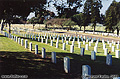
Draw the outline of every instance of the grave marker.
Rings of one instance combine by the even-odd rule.
[[[91,67],[88,65],[83,65],[82,68],[82,79],[92,79],[90,78],[91,74]]]
[[[56,42],[56,48],[58,48],[59,44],[60,43]]]
[[[91,60],[96,60],[96,55],[95,51],[92,51],[91,54]]]
[[[106,47],[104,50],[104,55],[107,55],[108,53],[108,49]]]
[[[116,47],[117,47],[118,50],[119,48],[119,44],[118,43]]]
[[[83,41],[83,45],[85,45],[85,41]]]
[[[109,47],[112,47],[112,43],[109,43]]]
[[[38,42],[40,42],[40,37],[38,37]]]
[[[29,50],[32,51],[32,42],[30,42],[29,45]]]
[[[81,48],[81,42],[78,43],[78,48]]]
[[[85,49],[83,48],[81,48],[81,56],[84,56],[84,53]]]
[[[53,40],[51,40],[51,46],[53,46]]]
[[[118,50],[117,49],[115,54],[116,58],[119,58],[120,56],[120,51]]]
[[[28,42],[29,41],[25,40],[25,48],[28,48]]]
[[[38,45],[35,45],[35,54],[38,54]]]
[[[16,35],[16,43],[18,41],[18,37]]]
[[[64,57],[64,67],[65,73],[70,73],[70,59],[68,57]]]
[[[69,43],[67,40],[66,42],[67,46]]]
[[[106,58],[106,64],[108,65],[112,65],[112,55],[107,55]]]
[[[18,44],[20,44],[20,38],[18,38]]]
[[[112,46],[112,52],[115,52],[115,46]]]
[[[44,43],[44,39],[42,37],[41,39],[41,43]]]
[[[74,53],[74,46],[72,44],[70,47],[70,52],[73,53]]]
[[[96,54],[97,52],[97,47],[95,45],[94,50]]]
[[[23,46],[23,39],[21,39],[21,46]]]
[[[66,43],[63,43],[63,50],[66,50]]]
[[[91,42],[89,42],[89,46],[91,46]]]
[[[56,63],[56,52],[52,52],[52,63]]]
[[[46,39],[46,44],[48,44],[48,39]]]
[[[86,46],[85,50],[89,50],[89,47],[87,43]]]
[[[46,56],[46,52],[45,48],[42,48],[42,58],[45,58]]]

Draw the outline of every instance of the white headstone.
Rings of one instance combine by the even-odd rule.
[[[83,65],[82,68],[82,79],[92,79],[90,78],[91,74],[91,67],[88,65]]]
[[[41,43],[45,42],[44,41],[43,37],[42,39],[41,37]]]
[[[46,39],[46,44],[48,44],[48,39]]]
[[[72,41],[72,45],[74,46],[74,41]]]
[[[81,42],[78,43],[78,48],[81,48]]]
[[[70,47],[70,52],[73,53],[74,53],[74,46],[72,44]]]
[[[66,43],[63,43],[63,50],[66,50]]]
[[[59,42],[56,42],[56,48],[58,48],[59,44]]]
[[[106,47],[104,50],[104,55],[107,55],[108,51],[108,49]]]
[[[89,46],[91,46],[91,42],[89,42]]]
[[[88,42],[88,39],[86,39],[86,42]]]
[[[117,48],[118,50],[119,48],[119,44],[116,44]]]
[[[109,44],[109,41],[107,41],[107,44]]]
[[[42,58],[45,58],[46,56],[46,52],[45,48],[42,48]]]
[[[107,55],[106,58],[106,64],[108,65],[112,65],[112,55]]]
[[[62,39],[62,43],[64,43],[64,39]]]
[[[103,50],[107,47],[105,46],[107,45],[103,44]]]
[[[114,42],[114,46],[116,43],[117,42]]]
[[[18,37],[16,35],[16,43],[18,41]]]
[[[91,54],[91,60],[96,60],[96,55],[95,51],[92,51]]]
[[[70,73],[70,59],[68,57],[64,57],[64,67],[65,73]]]
[[[85,50],[89,50],[89,47],[87,43],[86,46]]]
[[[116,47],[112,46],[112,52],[115,52],[115,48]]]
[[[51,40],[51,46],[53,46],[53,40]]]
[[[83,41],[83,45],[85,45],[85,41]]]
[[[38,37],[38,42],[40,42],[40,37]]]
[[[57,42],[59,42],[59,38],[57,38]]]
[[[28,42],[29,41],[25,40],[25,48],[28,48]]]
[[[119,41],[116,43],[119,44]]]
[[[29,50],[32,51],[32,42],[30,42],[29,45]]]
[[[112,47],[112,43],[109,43],[109,47]]]
[[[52,52],[52,63],[56,63],[56,52]]]
[[[79,43],[79,37],[77,42]]]
[[[67,46],[69,43],[69,41],[66,41]]]
[[[98,43],[95,43],[95,46],[98,47]]]
[[[35,54],[38,54],[38,45],[35,45]]]
[[[20,44],[20,38],[18,38],[18,44]]]
[[[53,37],[53,41],[55,41],[55,37]]]
[[[117,49],[115,54],[116,58],[119,58],[120,56],[120,51],[118,50]]]
[[[21,39],[21,46],[23,46],[23,39]]]
[[[97,52],[97,47],[95,45],[94,50],[96,54]]]

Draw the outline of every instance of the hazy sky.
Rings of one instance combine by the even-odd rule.
[[[101,13],[105,14],[105,12],[108,8],[112,2],[114,0],[102,0],[102,4],[103,6],[101,10]],[[57,13],[56,11],[55,8],[46,8],[49,10],[55,12],[56,15]],[[31,14],[27,17],[30,18],[36,16],[33,14],[35,13],[29,13]],[[84,10],[83,9],[83,7],[81,7],[80,11]],[[116,0],[116,1],[120,1],[120,0]],[[84,0],[84,2],[85,2],[85,1]],[[51,4],[51,6],[52,6],[52,5]]]

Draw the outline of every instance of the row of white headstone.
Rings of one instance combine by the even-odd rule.
[[[118,50],[117,50],[115,51],[115,46],[114,46],[111,45],[114,43],[114,45],[116,45],[117,49],[119,49],[119,40],[117,44],[116,44],[117,43],[112,40],[112,43],[109,43],[109,41],[107,41],[107,45],[108,43],[110,48],[111,46],[112,52],[116,52],[115,53],[115,57],[118,58],[120,57],[120,51]],[[106,45],[103,39],[102,41],[103,45],[104,55],[107,55],[108,53],[108,48],[106,48]]]
[[[53,40],[51,40],[51,46],[53,46],[53,41],[55,41],[55,38],[57,38],[57,42],[56,42],[56,48],[58,48],[59,45],[59,38],[60,38],[60,35],[58,35],[58,38],[57,38],[57,35],[55,37],[53,37]],[[106,47],[105,43],[104,43],[104,40],[102,40],[102,43],[103,43],[103,50],[104,50],[104,54],[107,55],[108,52],[108,49]],[[76,37],[74,37],[73,41],[72,41],[72,45],[70,46],[70,51],[72,53],[74,52],[74,42],[75,42],[75,39]],[[66,43],[64,43],[64,39],[62,38],[62,43],[63,43],[63,50],[66,50],[66,44],[68,44],[68,41],[66,41]],[[89,42],[89,46],[88,46],[88,44],[86,44],[85,48],[86,50],[89,50],[89,46],[91,46],[91,43],[93,43],[93,39]],[[94,51],[97,53],[98,42],[99,42],[99,40],[96,41],[96,43],[95,43]],[[43,43],[43,41],[46,38],[46,34],[44,35],[44,39],[41,33],[41,42]],[[119,50],[116,50],[116,58],[119,58]],[[79,42],[79,35],[77,40],[78,40],[78,48],[80,48],[81,47],[81,43]],[[112,46],[112,51],[115,51],[115,47],[114,46]],[[47,34],[46,45],[48,43],[48,35]],[[39,34],[38,41],[40,41],[40,34]],[[119,40],[117,45],[118,47],[117,48],[119,47]],[[85,45],[85,41],[83,41],[83,45]],[[36,40],[36,35],[35,35],[35,40]],[[88,39],[86,40],[86,42],[88,42]],[[115,43],[115,42],[113,42],[113,40],[112,40],[112,43]],[[25,36],[26,37],[26,34],[22,36]],[[72,36],[69,38],[72,39]],[[32,35],[32,39],[34,39]],[[86,39],[84,35],[84,39]],[[31,35],[30,35],[30,38],[31,38]],[[62,36],[65,37],[65,35]],[[21,45],[23,44],[21,43]],[[50,37],[51,38],[51,36]],[[38,35],[37,35],[38,36]],[[53,36],[53,35],[52,35]],[[68,37],[67,38],[68,38]],[[22,39],[21,39],[22,40]],[[108,42],[108,41],[107,41]],[[110,43],[111,44],[111,43]]]
[[[82,75],[83,79],[85,78],[86,79],[86,77],[89,78],[87,77],[91,75],[91,70],[90,66],[86,65],[83,65],[82,68]],[[64,57],[64,69],[66,73],[69,73],[70,71],[70,59],[68,57]],[[112,60],[112,55],[107,55],[106,62],[107,65],[111,65],[112,63],[111,64]],[[52,52],[52,62],[55,63],[56,63],[56,53],[54,52]],[[91,55],[91,59],[94,60],[96,59],[96,55],[94,51],[92,51]],[[42,48],[42,58],[45,58],[46,54],[45,52],[45,48]],[[14,42],[15,40],[17,43],[17,40],[20,45],[20,38],[16,37],[15,35],[14,37]],[[35,45],[35,54],[38,54],[38,45]],[[32,41],[31,43],[30,41],[29,46],[30,51],[32,51]],[[26,39],[25,42],[25,48],[28,48],[28,43],[27,45],[28,41]],[[84,48],[81,48],[82,53],[81,54],[82,57],[84,54]],[[23,39],[21,39],[21,46],[23,46]],[[71,48],[75,47],[74,46],[74,43],[72,43]],[[80,48],[80,43],[79,41],[78,47]],[[86,44],[86,47],[88,47],[88,44]],[[66,43],[63,43],[64,48],[65,47],[64,44]],[[13,36],[12,34],[12,38],[13,40]],[[51,41],[53,42],[52,39]],[[16,39],[18,38],[18,40]],[[58,43],[57,41],[56,43]],[[97,43],[99,42],[95,42]],[[97,44],[96,45],[97,48]],[[56,47],[57,49],[57,46]]]
[[[73,39],[72,44],[70,47],[70,52],[73,53],[74,51],[74,43],[75,39]],[[97,54],[97,49],[99,40],[97,40],[95,44],[94,50]],[[103,44],[103,50],[104,48],[104,54],[107,55],[108,51],[107,47],[106,49],[105,46],[106,48],[105,44]],[[119,50],[116,50],[116,58],[119,58]],[[56,47],[57,49],[59,45],[58,46],[59,42],[59,38],[57,38]],[[67,49],[66,48],[66,43],[63,43],[63,50]],[[51,39],[51,46],[53,46],[53,40],[55,40],[55,38],[54,36],[52,41]],[[78,48],[82,47],[81,46],[81,44],[78,40]],[[89,45],[90,47],[92,42],[93,44],[93,40],[92,39],[90,43],[89,41]],[[86,44],[86,50],[88,50],[89,46],[88,48],[88,44]],[[42,41],[40,42],[44,43],[43,42],[42,34],[41,36]],[[40,37],[38,37],[38,42],[40,38]],[[46,39],[46,43],[47,45],[47,40],[49,39]],[[83,41],[83,44],[85,44],[85,41]],[[44,35],[44,39],[46,36],[46,35]],[[68,45],[68,41],[66,41],[67,43]],[[102,40],[103,43],[105,42]],[[47,36],[47,37],[48,37],[49,36]],[[59,36],[58,35],[58,37],[59,37]],[[85,38],[85,37],[84,36],[84,38]],[[63,40],[63,39],[62,38],[62,40]]]
[[[90,76],[91,74],[91,70],[90,66],[86,65],[83,65],[82,68],[82,77],[86,77]],[[70,59],[68,57],[64,57],[64,69],[65,73],[70,73]],[[22,38],[20,42],[20,38],[16,37],[18,36],[13,36],[12,34],[12,41],[14,37],[14,41],[19,42],[18,43],[19,45],[21,41],[21,46],[23,46],[23,40]],[[56,63],[56,52],[52,52],[52,63]],[[42,48],[42,58],[46,58],[46,53],[45,48]],[[35,45],[35,54],[38,54],[38,45]],[[29,45],[29,50],[32,51],[32,42],[30,42]],[[28,42],[29,41],[25,40],[25,48],[28,48]],[[19,41],[17,41],[17,40],[18,40]],[[88,76],[86,76],[86,75],[87,75]]]
[[[108,65],[112,65],[112,55],[107,55],[106,58],[106,64]],[[96,60],[96,54],[97,52],[96,51],[92,51],[91,56],[91,60]],[[74,41],[72,41],[72,45],[70,47],[70,52],[73,53],[74,51]],[[99,40],[97,40],[95,44],[94,50],[97,50],[97,48]],[[84,53],[85,49],[83,48],[81,48],[81,56],[84,56]],[[57,38],[56,47],[57,48],[58,48],[58,44],[59,42]],[[51,40],[51,46],[53,46],[53,40]],[[65,43],[63,43],[63,47],[65,50]],[[90,43],[93,43],[93,41],[92,39]],[[86,44],[86,49],[88,46],[88,44]],[[80,41],[79,44],[78,45],[80,45]],[[81,46],[77,46],[79,47]],[[43,39],[42,38],[42,40],[43,40]],[[73,40],[74,40],[74,39],[73,38]],[[42,41],[42,43],[43,43],[43,42]],[[84,43],[84,42],[83,41],[83,43]],[[95,49],[95,47],[96,47],[96,48]]]

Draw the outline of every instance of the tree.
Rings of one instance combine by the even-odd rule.
[[[10,25],[12,22],[13,18],[18,16],[21,17],[26,18],[29,14],[29,13],[34,11],[37,12],[39,11],[37,10],[42,11],[44,8],[45,3],[46,5],[46,0],[29,0],[31,1],[27,0],[0,0],[0,19],[3,19],[3,22],[5,22],[9,24],[9,35],[10,33]],[[2,28],[1,30],[3,30],[3,25]]]
[[[65,26],[69,26],[68,30],[71,30],[71,26],[72,26],[77,24],[73,21],[71,20],[67,20],[62,24]]]
[[[81,31],[82,23],[82,18],[83,14],[81,12],[80,14],[72,15],[74,16],[70,19],[73,21],[80,27],[80,31]]]
[[[118,37],[119,35],[120,25],[120,21],[119,21],[116,26],[117,32]]]
[[[82,19],[82,26],[84,26],[84,28],[83,32],[85,33],[85,27],[89,25],[88,24],[92,21],[89,20],[91,19],[90,14],[91,10],[90,7],[91,9],[92,0],[86,0],[86,2],[85,2],[82,16],[81,21]]]
[[[92,25],[94,28],[93,32],[95,32],[96,23],[100,22],[99,23],[101,22],[100,11],[101,7],[102,8],[101,0],[92,0],[91,9],[91,23],[93,23],[93,25]]]
[[[111,4],[106,12],[105,21],[106,29],[111,30],[113,33],[116,28],[117,30],[117,35],[119,35],[119,28],[117,24],[119,24],[120,18],[120,2],[117,2],[114,0]]]
[[[58,17],[61,18],[69,18],[75,14],[78,13],[77,10],[79,8],[82,6],[81,2],[83,1],[81,0],[49,0],[48,5],[49,8],[51,5],[55,7],[58,13]],[[68,16],[68,14],[69,14],[69,15]]]

